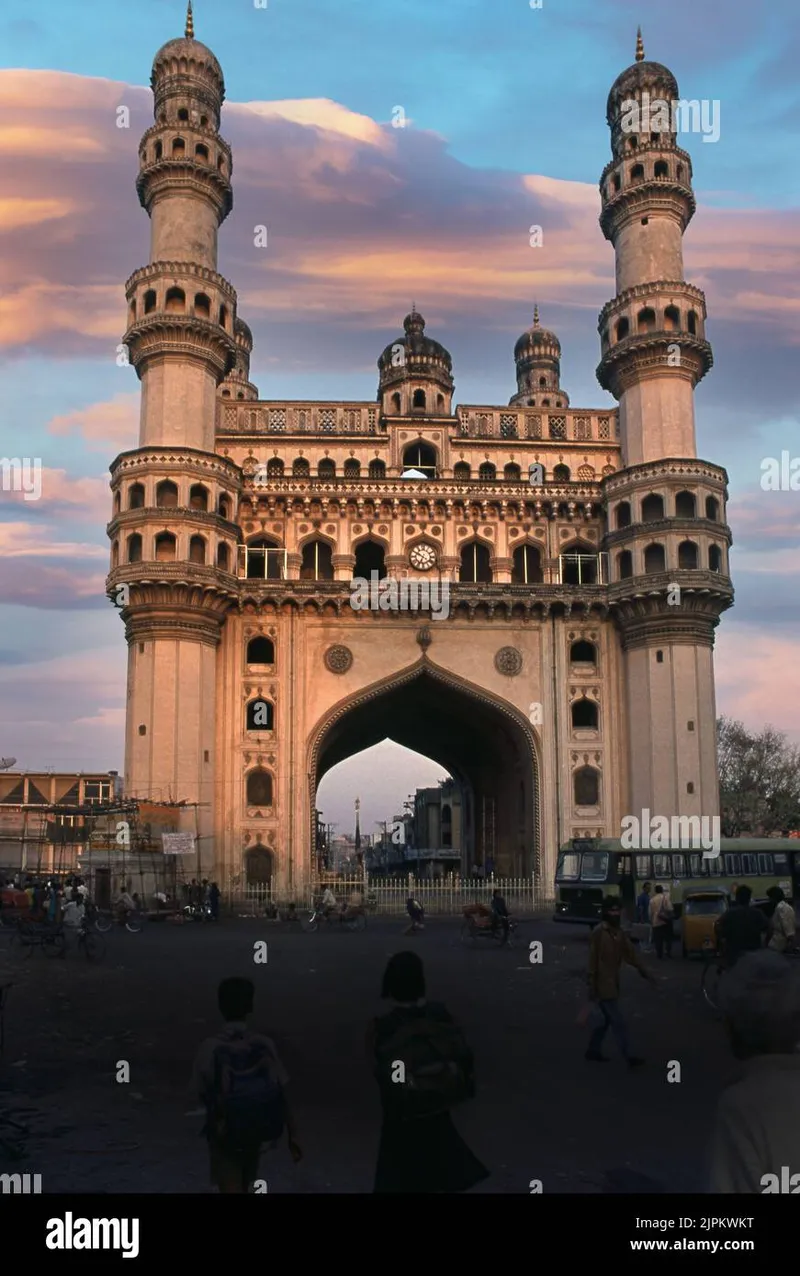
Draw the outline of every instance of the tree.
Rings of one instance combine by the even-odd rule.
[[[760,733],[750,732],[742,723],[721,716],[717,724],[721,827],[723,837],[734,837],[749,833],[767,835],[775,833],[787,834],[790,830],[800,828],[800,748],[790,743],[785,734],[767,725]]]

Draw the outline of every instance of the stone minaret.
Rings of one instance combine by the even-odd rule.
[[[696,458],[694,388],[713,363],[705,332],[706,310],[703,292],[684,281],[682,236],[695,210],[690,156],[677,144],[671,105],[680,97],[676,80],[666,67],[646,60],[639,32],[635,63],[620,75],[610,91],[607,109],[613,157],[601,176],[601,228],[615,250],[617,296],[604,307],[599,322],[602,350],[597,379],[619,402],[623,471],[604,480],[608,526],[605,546],[610,558],[611,599],[625,654],[629,724],[630,814],[717,816],[719,810],[716,756],[713,640],[720,613],[733,602],[727,564],[730,535],[726,522],[727,474],[717,467]]]
[[[155,56],[152,75],[155,125],[144,134],[139,149],[138,197],[151,218],[150,264],[135,272],[125,285],[130,321],[124,340],[142,386],[139,448],[117,458],[111,467],[114,508],[109,594],[121,608],[129,648],[126,744],[126,791],[129,796],[199,804],[203,867],[211,867],[210,819],[214,788],[216,656],[229,588],[234,586],[238,534],[233,520],[241,476],[235,464],[214,454],[217,387],[245,356],[239,386],[248,395],[246,360],[252,343],[246,326],[237,327],[236,293],[217,272],[217,229],[232,207],[230,146],[218,134],[225,83],[213,52],[194,38],[191,2],[184,37],[168,42]]]

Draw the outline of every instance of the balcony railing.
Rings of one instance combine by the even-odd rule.
[[[288,566],[288,551],[282,548],[252,547],[239,545],[238,577],[244,579],[285,580],[289,579]]]
[[[594,555],[577,553],[579,554],[561,554],[558,559],[558,584],[579,586],[588,585],[606,585],[609,579],[608,570],[608,555],[604,553]]]

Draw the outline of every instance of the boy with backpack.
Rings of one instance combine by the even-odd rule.
[[[271,1039],[252,1033],[245,1021],[252,1014],[255,990],[252,981],[241,978],[228,978],[219,983],[218,1004],[226,1027],[201,1045],[194,1067],[192,1089],[205,1105],[206,1123],[203,1131],[209,1143],[211,1182],[222,1193],[247,1193],[258,1176],[258,1164],[263,1143],[274,1145],[286,1130],[289,1150],[295,1163],[301,1159],[294,1122],[284,1094],[288,1078]]]

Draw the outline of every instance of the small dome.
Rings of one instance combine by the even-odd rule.
[[[636,61],[619,75],[612,86],[607,101],[607,122],[611,124],[621,99],[635,96],[645,89],[659,91],[650,95],[672,102],[680,99],[678,83],[671,71],[660,63],[645,60],[641,29],[637,33]]]
[[[515,346],[514,354],[516,360],[526,352],[534,350],[538,347],[554,347],[557,355],[561,355],[561,347],[558,338],[551,330],[541,327],[539,322],[538,307],[535,307],[533,324],[520,337]]]
[[[183,59],[192,60],[206,66],[218,79],[222,83],[224,79],[222,69],[216,57],[208,47],[193,38],[180,37],[172,40],[163,45],[154,58],[152,73],[154,78],[158,78],[163,64],[167,64],[173,59]]]
[[[234,326],[235,337],[239,338],[252,349],[253,343],[253,338],[251,330],[247,324],[241,319],[237,317]]]
[[[409,364],[420,358],[433,358],[444,363],[449,372],[452,368],[452,361],[449,353],[440,343],[424,335],[425,321],[420,313],[414,309],[406,317],[403,324],[405,335],[390,343],[384,350],[378,362],[379,369],[396,367],[395,352],[398,345],[404,347],[407,354]]]

